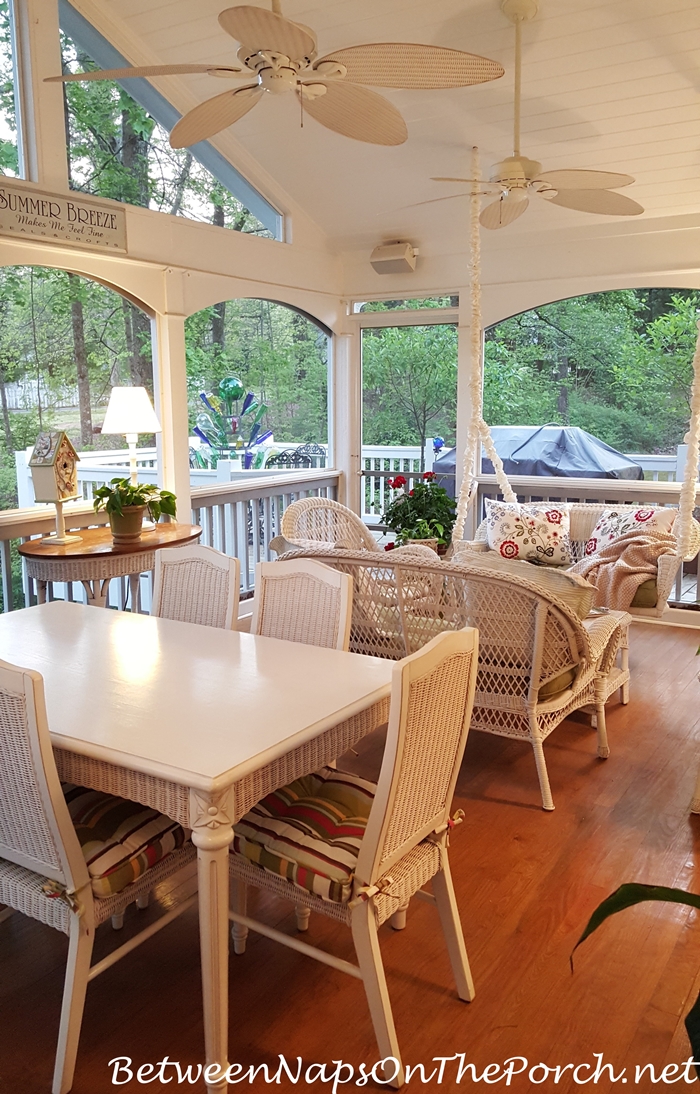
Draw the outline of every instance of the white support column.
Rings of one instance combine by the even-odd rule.
[[[163,429],[158,438],[159,485],[173,491],[177,497],[178,521],[189,523],[191,509],[188,427],[188,407],[184,327],[185,315],[169,313],[157,315],[153,322],[155,408]]]
[[[26,177],[49,190],[67,191],[68,187],[68,176],[64,109],[62,85],[43,83],[45,77],[59,75],[61,71],[61,62],[57,0],[15,0],[15,13],[17,48],[17,67],[21,86],[19,95],[20,105],[21,131],[20,137]]]
[[[361,330],[354,324],[351,330],[334,335],[332,351],[332,435],[334,439],[334,459],[336,468],[343,472],[340,501],[359,514],[362,483],[361,477],[362,413],[361,348]]]

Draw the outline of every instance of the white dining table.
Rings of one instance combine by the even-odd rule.
[[[228,1065],[228,857],[234,824],[265,793],[332,760],[387,718],[392,667],[391,661],[229,631],[59,601],[0,615],[0,659],[39,671],[44,679],[49,726],[60,778],[120,795],[155,807],[191,830],[198,857],[199,910],[206,1065],[219,1064],[221,1077]],[[208,1085],[209,1094],[227,1089],[224,1077]]]

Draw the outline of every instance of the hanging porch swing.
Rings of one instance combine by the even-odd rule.
[[[498,455],[489,427],[483,418],[483,342],[481,296],[480,232],[479,224],[480,194],[473,190],[470,196],[470,239],[471,357],[470,398],[471,411],[463,460],[462,477],[452,541],[452,550],[455,556],[464,558],[464,552],[487,550],[486,521],[482,521],[470,542],[463,539],[467,518],[478,500],[478,472],[481,463],[480,450],[481,444],[494,467],[499,492],[506,503],[517,504],[518,500]],[[645,583],[645,595],[637,595],[629,611],[634,616],[662,616],[683,561],[693,560],[700,550],[700,525],[693,517],[697,485],[698,462],[700,457],[700,336],[694,355],[690,427],[686,436],[687,455],[677,514],[672,530],[676,545],[675,550],[658,556],[656,579]],[[609,505],[602,502],[577,502],[569,504],[571,554],[573,563],[581,560],[598,521]],[[473,147],[471,179],[480,178],[478,149]],[[640,507],[633,504],[613,506],[616,513],[632,512]],[[553,507],[551,500],[533,504],[545,510]]]

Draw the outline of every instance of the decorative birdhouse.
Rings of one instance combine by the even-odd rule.
[[[41,432],[37,439],[29,464],[31,471],[36,502],[62,502],[79,497],[77,473],[78,454],[65,432],[61,431]]]

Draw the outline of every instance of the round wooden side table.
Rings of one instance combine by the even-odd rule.
[[[129,581],[132,611],[139,611],[139,577],[141,573],[152,570],[155,564],[155,553],[159,548],[180,546],[197,541],[203,531],[199,526],[174,523],[158,523],[152,530],[145,530],[139,539],[130,544],[115,544],[108,526],[80,530],[80,541],[61,545],[52,541],[50,537],[33,539],[19,545],[19,552],[25,559],[28,576],[36,580],[38,603],[45,603],[48,582],[81,582],[86,591],[88,604],[106,607],[111,578],[127,576]]]

